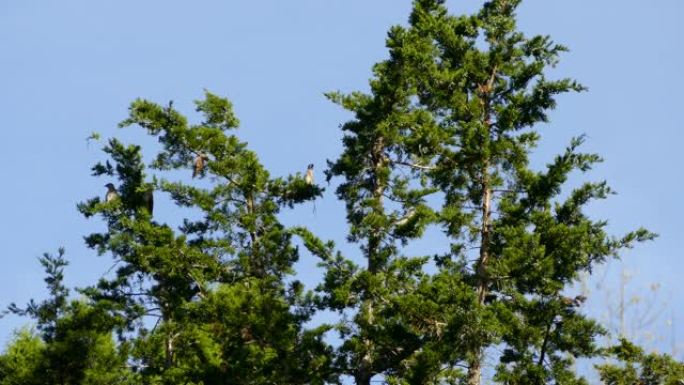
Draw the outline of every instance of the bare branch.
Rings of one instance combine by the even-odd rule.
[[[407,166],[408,167],[416,169],[421,170],[427,171],[436,169],[436,167],[434,166],[422,165],[413,163],[397,161],[392,162],[397,165]]]

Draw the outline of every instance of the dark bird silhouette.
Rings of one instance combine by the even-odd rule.
[[[194,166],[193,171],[192,178],[194,178],[202,173],[204,169],[206,161],[208,160],[208,156],[204,154],[200,153],[201,154],[198,154],[194,161]]]
[[[146,208],[150,215],[152,215],[153,211],[154,202],[152,189],[147,189],[143,194],[143,203],[145,208]]]
[[[108,190],[105,196],[105,202],[111,202],[119,198],[119,195],[115,187],[112,183],[109,183],[105,185],[106,186]]]
[[[309,185],[313,185],[314,181],[314,174],[313,170],[314,166],[313,164],[309,164],[305,175],[305,182]]]
[[[579,295],[574,298],[574,304],[575,306],[579,306],[584,303],[587,299],[588,298],[584,295]]]

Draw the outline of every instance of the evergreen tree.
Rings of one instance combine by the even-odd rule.
[[[643,228],[616,238],[605,233],[606,222],[593,220],[582,212],[590,200],[606,198],[612,192],[605,182],[589,182],[561,197],[561,189],[571,171],[588,171],[601,157],[576,151],[584,139],[578,138],[543,171],[530,170],[528,156],[540,137],[534,125],[548,120],[548,111],[554,108],[556,95],[585,88],[571,79],[547,80],[545,72],[565,49],[545,36],[526,37],[516,29],[515,12],[520,0],[489,0],[476,15],[451,17],[442,0],[415,0],[409,28],[395,27],[390,31],[387,43],[391,57],[376,66],[370,95],[354,94],[334,99],[356,114],[356,119],[345,125],[345,153],[332,165],[330,174],[346,177],[337,194],[347,202],[352,241],[363,240],[368,269],[328,270],[339,279],[325,291],[344,296],[341,303],[355,310],[354,325],[340,351],[357,383],[367,384],[372,374],[383,374],[396,383],[438,383],[456,367],[466,367],[462,380],[471,385],[480,384],[484,351],[492,346],[502,350],[494,379],[507,384],[577,383],[569,357],[594,357],[601,353],[594,341],[605,330],[576,309],[584,299],[563,297],[563,293],[581,274],[635,243],[655,237]],[[404,260],[394,245],[420,233],[433,216],[425,204],[425,195],[438,189],[436,216],[451,243],[448,252],[434,258],[440,271],[428,278],[420,268],[424,260],[414,260],[410,273],[392,267]],[[393,217],[382,203],[385,198],[399,202],[404,211],[413,215],[412,232],[396,234]],[[421,309],[414,319],[410,310],[398,313],[383,313],[415,295],[419,295],[411,309]],[[418,325],[441,325],[417,334],[398,334]],[[388,283],[386,276],[399,275],[401,286]],[[398,357],[389,363],[379,357]],[[341,292],[336,286],[351,288]]]
[[[13,385],[36,384],[36,375],[38,372],[38,366],[41,360],[44,349],[44,344],[40,337],[28,328],[25,328],[15,334],[0,358],[0,384],[5,385]]]
[[[612,357],[619,361],[597,365],[602,382],[607,385],[678,385],[684,383],[684,364],[675,360],[671,357],[667,355],[661,355],[654,353],[647,354],[641,349],[628,341],[623,339],[619,345],[609,348],[608,352]]]
[[[326,97],[354,114],[343,126],[343,153],[328,165],[327,178],[341,180],[335,195],[345,203],[349,241],[359,246],[359,255],[344,255],[305,227],[287,228],[277,219],[282,210],[319,198],[324,192],[306,174],[272,177],[234,132],[239,123],[228,100],[208,92],[195,105],[203,121],[193,125],[172,106],[136,99],[121,127],[137,126],[160,143],[148,166],[143,161],[143,149],[111,138],[103,150],[111,159],[93,166],[93,175],[107,182],[107,198],[95,197],[77,206],[85,217],[102,217],[107,229],[86,236],[86,244],[100,254],[111,255],[116,269],[73,300],[63,283],[64,251],[42,257],[50,298],[8,310],[35,319],[37,331],[21,330],[0,358],[0,384],[332,384],[350,376],[357,385],[369,385],[375,377],[395,385],[481,384],[486,352],[497,361],[490,374],[494,382],[505,384],[587,384],[570,367],[576,358],[612,357],[617,360],[596,367],[603,382],[609,385],[677,383],[684,374],[681,364],[666,356],[649,355],[624,340],[618,347],[602,348],[596,341],[606,330],[580,310],[585,297],[568,295],[568,288],[584,273],[638,242],[655,238],[643,228],[616,238],[606,232],[607,221],[591,219],[584,211],[588,203],[612,194],[606,182],[587,182],[574,189],[563,189],[571,173],[589,171],[601,158],[578,150],[584,139],[580,136],[540,171],[531,168],[528,157],[541,137],[536,127],[546,122],[559,94],[584,91],[584,87],[572,79],[548,80],[546,74],[566,49],[546,36],[527,37],[516,29],[515,10],[522,0],[490,0],[474,15],[450,16],[443,0],[415,0],[408,26],[391,28],[386,41],[390,57],[374,66],[369,93],[329,93]],[[295,277],[294,264],[301,257],[294,236],[319,259],[325,275],[315,292],[307,291]],[[408,254],[408,246],[423,238],[428,228],[441,230],[448,240],[438,255]],[[167,195],[182,219],[176,223],[162,223],[152,201]],[[318,309],[338,312],[338,323],[311,327],[309,322]],[[334,348],[325,337],[331,329],[340,333]]]
[[[145,380],[150,383],[218,384],[289,383],[316,384],[335,378],[330,370],[328,349],[322,340],[326,327],[309,330],[303,327],[313,313],[312,299],[299,282],[288,278],[293,272],[292,266],[300,254],[291,241],[292,232],[277,221],[277,215],[283,207],[291,207],[321,195],[322,190],[299,175],[272,179],[253,153],[229,131],[239,125],[229,101],[207,92],[204,99],[197,102],[197,109],[205,118],[200,124],[192,125],[170,104],[166,107],[144,100],[132,102],[129,118],[120,123],[122,127],[136,125],[158,138],[161,148],[150,165],[151,169],[172,175],[171,170],[185,170],[201,180],[192,184],[165,178],[147,179],[140,146],[126,145],[113,138],[105,148],[113,162],[98,163],[93,169],[94,175],[119,178],[118,198],[105,203],[96,197],[78,206],[87,217],[99,214],[108,222],[108,232],[91,234],[86,239],[88,245],[102,253],[111,252],[118,266],[114,277],[102,279],[99,284],[83,291],[96,303],[106,305],[125,327],[118,329],[121,339],[130,342],[133,361]],[[155,221],[148,203],[152,191],[167,193],[178,206],[193,209],[200,214],[198,219],[185,218],[176,230]]]
[[[329,98],[355,114],[355,119],[343,125],[344,136],[344,152],[337,161],[331,163],[328,178],[339,176],[345,178],[337,190],[338,197],[346,202],[347,218],[350,225],[349,240],[360,244],[365,264],[359,267],[351,259],[340,257],[323,261],[327,269],[325,283],[320,288],[325,306],[353,318],[351,323],[343,322],[338,325],[343,342],[338,352],[338,364],[343,373],[354,377],[357,384],[369,384],[374,375],[392,373],[401,369],[401,364],[421,346],[426,334],[440,334],[440,324],[416,316],[430,306],[420,286],[428,282],[423,267],[428,260],[428,256],[408,256],[401,248],[422,235],[424,230],[434,219],[435,215],[426,203],[425,197],[435,191],[422,183],[414,183],[407,146],[412,139],[410,127],[432,124],[431,116],[424,111],[412,108],[400,62],[391,59],[377,65],[374,70],[376,77],[371,83],[372,95],[329,93]]]
[[[134,377],[126,365],[126,356],[117,347],[112,337],[112,332],[116,321],[101,307],[80,301],[68,301],[69,290],[63,284],[63,270],[67,263],[64,257],[64,250],[60,249],[57,256],[46,254],[39,259],[47,274],[46,281],[50,295],[49,299],[40,303],[32,301],[24,309],[12,303],[8,309],[15,314],[31,316],[36,322],[40,336],[28,330],[21,331],[10,345],[4,355],[0,356],[0,384],[58,384],[62,385],[91,384],[133,384]]]

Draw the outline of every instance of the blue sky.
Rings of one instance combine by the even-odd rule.
[[[242,123],[240,133],[275,176],[301,171],[311,162],[316,163],[319,180],[326,159],[334,159],[340,151],[338,125],[350,117],[323,97],[324,91],[366,89],[372,63],[385,58],[384,37],[389,26],[407,22],[410,0],[182,1],[178,0],[114,1],[65,0],[59,1],[0,1],[0,213],[0,306],[45,296],[42,271],[35,257],[64,245],[71,263],[66,272],[69,285],[83,286],[94,282],[112,265],[107,257],[98,257],[83,246],[82,236],[104,227],[96,220],[84,220],[75,210],[76,202],[104,193],[104,180],[89,177],[91,164],[102,158],[98,143],[87,144],[85,138],[93,131],[135,142],[150,143],[137,129],[117,130],[131,100],[141,97],[164,103],[172,99],[176,107],[193,117],[192,100],[200,97],[204,88],[230,98]],[[592,215],[610,220],[610,229],[617,234],[642,225],[660,234],[660,239],[625,254],[625,267],[635,274],[629,286],[637,291],[655,282],[661,283],[659,300],[666,301],[674,314],[679,337],[684,341],[684,307],[676,295],[684,289],[684,263],[680,257],[684,205],[680,197],[683,158],[681,120],[676,117],[682,105],[684,84],[683,3],[679,0],[605,0],[526,1],[519,10],[521,29],[529,34],[548,34],[571,49],[551,75],[575,77],[590,88],[588,93],[562,96],[548,126],[539,128],[544,138],[533,160],[541,166],[564,148],[571,137],[587,133],[586,150],[600,152],[606,161],[586,177],[607,180],[620,194],[590,207]],[[318,202],[316,214],[308,207],[284,215],[285,222],[311,224],[325,237],[342,241],[345,229],[342,205],[329,187],[324,201]],[[0,320],[0,344],[26,320],[10,317]],[[449,1],[454,13],[475,10],[482,1]],[[162,200],[159,217],[174,219],[173,207]],[[615,282],[621,267],[614,263],[607,272],[607,286]],[[599,291],[592,285],[593,301],[605,300],[606,284]],[[307,270],[315,261],[304,259],[300,266]],[[666,330],[662,318],[652,327]]]

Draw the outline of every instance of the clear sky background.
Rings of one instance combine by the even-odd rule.
[[[202,96],[203,88],[230,98],[242,123],[239,135],[251,145],[274,176],[303,171],[308,163],[315,163],[319,181],[327,158],[332,160],[341,152],[339,124],[351,117],[323,97],[323,92],[366,90],[372,64],[386,57],[384,38],[390,25],[406,23],[411,4],[410,0],[294,0],[231,1],[129,0],[105,1],[79,0],[46,1],[2,0],[0,8],[0,306],[45,296],[42,270],[35,257],[64,245],[71,264],[67,269],[67,282],[71,287],[91,284],[111,267],[111,261],[85,248],[82,237],[105,226],[96,219],[86,220],[77,213],[75,203],[105,192],[105,180],[90,177],[90,166],[102,158],[100,142],[87,144],[85,139],[95,130],[105,137],[116,135],[129,142],[150,143],[138,129],[118,130],[116,124],[127,116],[127,105],[138,96],[162,103],[173,100],[176,107],[194,117],[192,101]],[[533,160],[540,167],[563,149],[572,136],[587,133],[586,150],[600,152],[606,161],[585,178],[606,179],[620,194],[590,207],[593,216],[610,219],[610,229],[618,234],[642,225],[660,234],[660,239],[625,253],[624,264],[614,263],[589,284],[590,310],[600,316],[617,301],[617,278],[623,268],[632,274],[627,293],[645,293],[652,282],[661,284],[655,299],[642,300],[635,308],[647,302],[667,303],[667,310],[649,327],[663,340],[657,344],[670,352],[672,334],[665,321],[674,319],[680,345],[684,340],[684,303],[678,295],[684,290],[684,263],[681,257],[684,212],[682,172],[684,135],[681,123],[684,57],[684,3],[680,0],[526,0],[519,10],[520,26],[528,34],[548,34],[571,49],[551,75],[575,77],[590,88],[588,93],[562,96],[548,126],[539,128],[544,138]],[[309,206],[282,215],[286,223],[306,223],[324,237],[343,242],[346,231],[342,202],[337,201],[330,187],[314,213]],[[9,317],[0,320],[0,344],[26,320]],[[169,202],[158,196],[155,217],[172,221],[178,216]],[[476,10],[482,1],[449,1],[453,13]],[[306,275],[315,277],[314,260],[304,258],[299,265]]]

